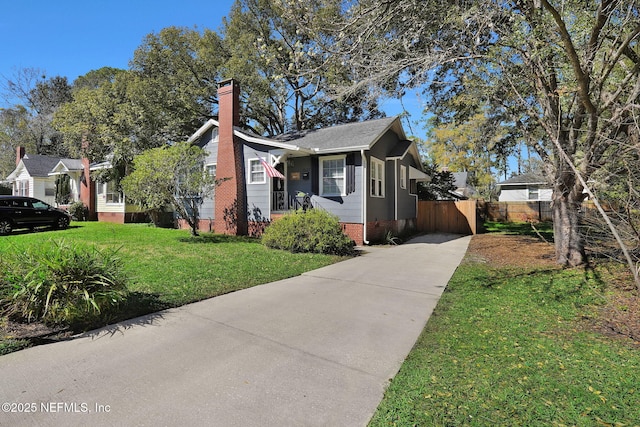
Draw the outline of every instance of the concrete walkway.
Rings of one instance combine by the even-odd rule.
[[[367,248],[365,255],[293,278],[256,287],[97,330],[70,341],[36,347],[0,357],[0,426],[365,426],[377,408],[390,379],[394,377],[421,332],[446,285],[466,251],[470,238],[448,235],[426,235],[401,246]]]

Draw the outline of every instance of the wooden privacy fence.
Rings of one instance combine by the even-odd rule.
[[[529,222],[552,221],[551,201],[526,201],[518,202],[514,201],[504,202],[490,202],[480,201],[478,208],[482,213],[482,217],[489,221],[506,222]]]
[[[419,232],[445,232],[459,234],[477,234],[483,221],[512,222],[529,222],[552,221],[551,201],[510,202],[487,202],[480,200],[468,200],[464,201],[418,201],[417,226]],[[599,216],[592,201],[586,201],[582,203],[581,212],[583,219],[593,218]],[[604,209],[608,211],[614,210],[611,206],[605,205]]]
[[[477,209],[475,200],[468,200],[464,201],[418,201],[417,227],[420,232],[442,232],[468,235],[477,233]]]

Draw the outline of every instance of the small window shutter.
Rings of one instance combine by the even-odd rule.
[[[319,160],[317,156],[311,156],[311,177],[312,193],[319,196],[319,178],[320,180],[319,173]]]
[[[346,169],[345,186],[346,184],[345,192],[347,195],[355,192],[355,182],[356,178],[355,169],[355,153],[351,153],[346,156]]]

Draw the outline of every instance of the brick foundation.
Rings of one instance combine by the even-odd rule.
[[[376,221],[367,223],[367,240],[371,243],[384,243],[389,232],[394,236],[399,236],[413,233],[417,230],[416,225],[416,220],[412,218],[413,219]],[[342,222],[340,223],[344,233],[354,241],[356,245],[360,246],[364,245],[364,228],[362,224],[358,223],[346,223]],[[272,214],[271,221],[258,222],[254,221],[249,221],[248,226],[248,235],[254,237],[260,237],[268,225],[282,218],[285,214]],[[199,231],[204,232],[218,232],[215,228],[215,220],[206,219],[208,220],[200,220],[199,227]],[[180,229],[190,229],[184,220],[179,220],[178,223]]]
[[[97,217],[98,221],[101,222],[117,223],[121,224],[130,223],[140,223],[149,222],[148,216],[144,213],[138,213],[136,212],[128,213],[100,212],[98,212]]]
[[[348,236],[354,241],[356,245],[361,246],[364,244],[364,240],[363,233],[364,229],[363,224],[357,223],[340,223],[342,227],[344,233]]]

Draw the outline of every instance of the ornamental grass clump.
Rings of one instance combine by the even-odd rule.
[[[0,311],[13,320],[30,322],[39,321],[49,325],[64,326],[93,325],[97,320],[119,304],[127,295],[127,280],[123,270],[123,264],[118,255],[118,249],[103,249],[81,244],[69,244],[64,241],[49,241],[39,246],[21,247],[15,246],[3,256],[2,262],[4,270],[0,279]]]
[[[351,255],[354,250],[354,243],[349,237],[345,235],[337,217],[325,211],[318,209],[312,209],[305,211],[299,210],[294,213],[286,215],[282,218],[272,223],[265,231],[262,238],[263,245],[275,249],[281,249],[296,253],[316,253],[338,255]]]

